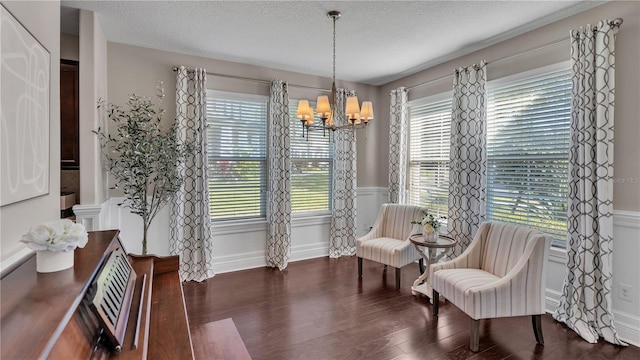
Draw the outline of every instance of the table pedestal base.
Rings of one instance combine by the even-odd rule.
[[[412,292],[412,295],[417,295],[418,293],[424,295],[428,298],[430,303],[433,303],[432,296],[432,289],[431,287],[427,282],[417,285],[414,284],[411,288]]]
[[[421,235],[411,235],[410,239],[413,244],[424,260],[426,264],[424,273],[419,276],[414,282],[411,288],[412,292],[412,295],[422,294],[428,297],[430,303],[433,303],[433,291],[429,281],[430,265],[436,263],[446,255],[456,243],[453,239],[447,236],[441,236],[438,241],[430,243],[422,241]],[[442,249],[439,254],[438,249]]]

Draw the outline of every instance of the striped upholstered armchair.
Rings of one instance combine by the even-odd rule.
[[[479,319],[531,315],[534,334],[537,342],[543,344],[541,321],[541,314],[545,314],[545,266],[551,239],[548,235],[526,227],[496,222],[485,222],[480,227],[469,247],[458,257],[450,261],[431,265],[429,270],[434,299],[433,314],[438,315],[439,293],[472,318],[470,346],[472,351],[477,352],[479,344]]]
[[[358,258],[358,275],[362,278],[362,270],[363,258],[394,267],[396,278],[396,289],[400,289],[401,268],[419,259],[420,271],[423,271],[423,262],[422,258],[410,241],[409,237],[415,227],[410,223],[423,217],[423,208],[416,206],[392,204],[383,204],[380,210],[375,223],[369,233],[356,240],[356,251]]]

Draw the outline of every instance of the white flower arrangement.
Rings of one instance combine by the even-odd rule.
[[[432,215],[425,211],[423,211],[424,216],[423,216],[422,220],[418,221],[412,221],[411,224],[421,224],[425,233],[437,232],[441,225],[441,221],[445,220],[445,217],[440,217]]]
[[[64,219],[45,223],[31,228],[28,233],[24,234],[20,241],[24,243],[30,248],[34,250],[47,250],[55,252],[64,251],[68,252],[73,250],[77,247],[83,248],[88,243],[88,234],[85,228],[82,224],[78,224],[68,219]]]

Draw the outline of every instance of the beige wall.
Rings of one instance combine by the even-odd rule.
[[[79,37],[74,35],[66,34],[60,34],[60,59],[79,61]]]
[[[100,124],[101,115],[97,109],[98,99],[108,100],[107,89],[107,42],[96,14],[90,11],[80,10],[79,21],[79,109],[80,121],[79,125],[80,175],[80,204],[100,204],[107,198],[107,192],[106,177],[101,164],[101,151],[97,137],[93,132]]]
[[[313,99],[321,92],[293,85],[331,89],[331,79],[262,67],[217,60],[115,43],[108,43],[109,101],[116,104],[124,104],[129,94],[134,93],[147,96],[154,96],[158,82],[163,81],[166,94],[164,106],[167,111],[164,121],[168,123],[175,115],[175,73],[171,68],[181,65],[189,67],[204,67],[210,73],[222,74],[269,81],[273,79],[281,79],[290,83],[289,94],[291,99],[309,98]],[[357,142],[358,160],[358,186],[376,186],[377,167],[381,164],[375,159],[378,152],[376,140],[381,127],[377,120],[382,114],[379,106],[374,109],[376,118],[367,130],[367,140],[362,130],[358,134]],[[265,95],[269,95],[269,85],[260,82],[208,75],[207,87],[211,89]],[[337,81],[337,86],[356,90],[360,100],[372,99],[375,105],[379,103],[377,87],[354,83]],[[387,164],[385,159],[382,163]]]
[[[450,75],[455,68],[485,60],[489,61],[488,76],[490,80],[570,59],[569,40],[504,61],[494,63],[490,61],[512,56],[568,36],[570,30],[606,18],[624,17],[624,23],[618,35],[616,46],[617,57],[616,136],[616,175],[617,181],[614,194],[615,210],[640,211],[640,163],[637,159],[640,153],[635,143],[640,135],[640,123],[636,119],[640,112],[639,67],[640,59],[639,22],[640,2],[612,2],[543,27],[490,47],[450,61],[380,87],[375,87],[359,84],[338,82],[337,86],[357,89],[360,99],[371,98],[374,102],[376,117],[367,132],[367,141],[361,131],[358,135],[358,187],[386,187],[388,183],[388,159],[389,91],[400,86],[409,87]],[[108,43],[109,100],[121,105],[132,92],[144,95],[153,95],[157,81],[164,81],[167,96],[165,106],[168,115],[174,113],[175,73],[170,69],[174,66],[204,67],[210,72],[265,80],[282,79],[294,84],[324,88],[330,88],[330,79],[261,67],[223,61],[114,43]],[[236,80],[223,77],[209,76],[208,87],[214,89],[268,95],[268,85],[244,80]],[[446,77],[427,86],[417,88],[409,92],[410,100],[438,93],[451,91],[452,77]],[[316,97],[316,91],[290,86],[290,98]]]
[[[485,60],[489,61],[487,72],[489,80],[570,59],[570,45],[568,40],[552,46],[504,61],[492,64],[491,60],[508,57],[568,36],[570,30],[589,24],[595,24],[602,19],[624,18],[624,22],[617,36],[616,43],[616,99],[615,122],[615,174],[617,179],[614,190],[614,206],[615,210],[640,211],[640,148],[637,143],[640,138],[640,123],[638,119],[640,112],[640,54],[640,2],[627,2],[615,1],[551,24],[487,48],[453,60],[388,84],[381,86],[379,108],[389,108],[389,91],[401,86],[409,87],[430,81],[452,73],[455,68],[465,66]],[[452,78],[448,77],[408,92],[410,100],[430,95],[452,91]],[[380,131],[378,141],[379,147],[378,157],[383,159],[388,157],[388,131]],[[377,173],[377,185],[384,186],[388,185],[388,167],[380,166]],[[389,122],[388,110],[378,124],[388,130]]]
[[[26,233],[30,227],[59,218],[60,143],[59,62],[60,47],[59,32],[60,26],[59,17],[60,5],[58,1],[40,2],[24,2],[3,2],[3,4],[30,33],[41,42],[51,55],[50,96],[50,155],[49,194],[20,202],[0,207],[0,233],[1,239],[0,258],[3,262],[25,248],[19,241],[22,234]]]

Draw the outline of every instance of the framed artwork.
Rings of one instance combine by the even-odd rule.
[[[1,206],[48,194],[50,166],[49,156],[50,132],[50,53],[4,6],[0,6],[0,84],[0,137],[0,181],[1,187],[0,202]]]

